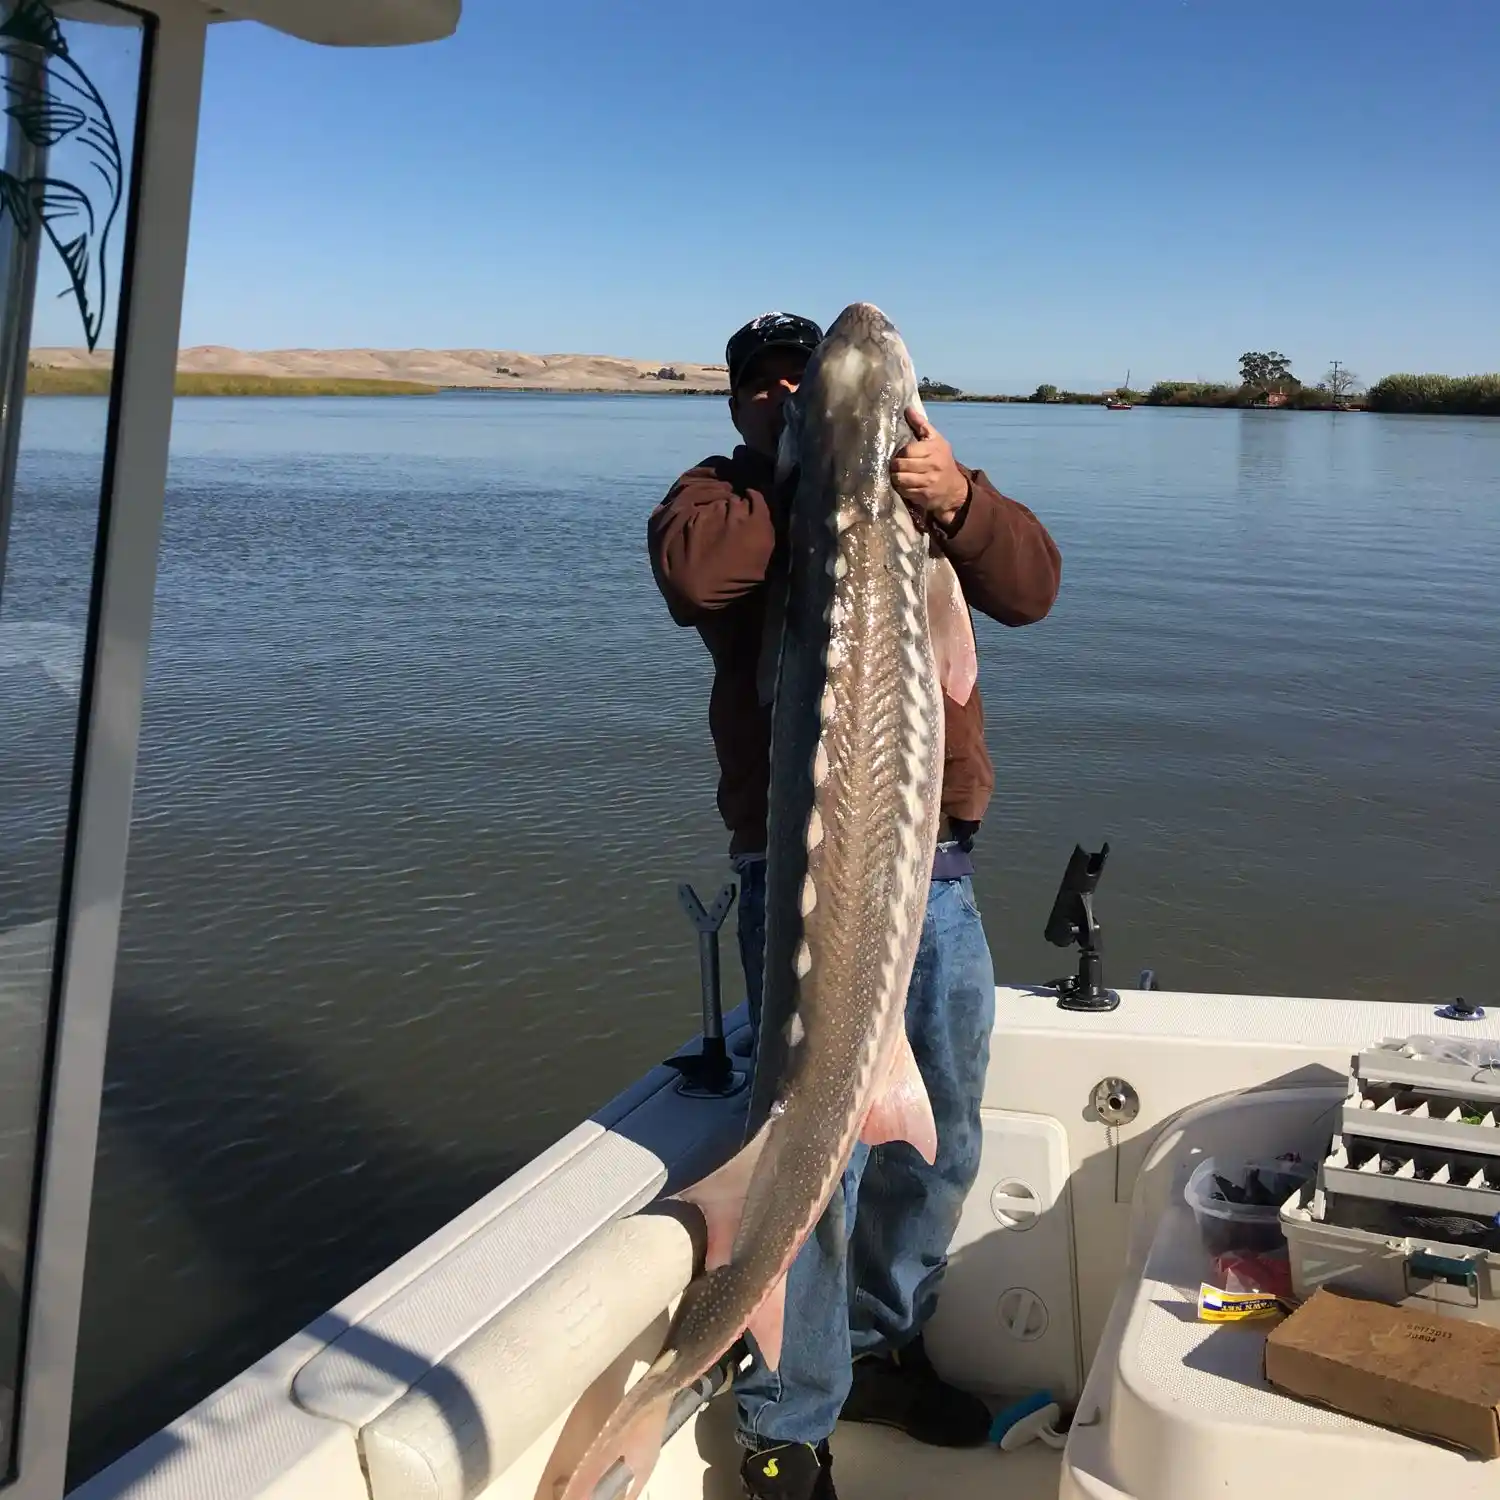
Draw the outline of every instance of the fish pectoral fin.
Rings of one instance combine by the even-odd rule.
[[[706,1270],[718,1269],[729,1263],[742,1220],[749,1187],[766,1141],[769,1122],[729,1161],[697,1183],[673,1195],[677,1200],[692,1204],[703,1214],[707,1230]]]
[[[967,703],[977,680],[977,650],[972,621],[957,575],[950,561],[941,554],[930,559],[927,581],[928,621],[941,685],[945,695],[961,706]]]
[[[773,556],[768,572],[762,632],[756,671],[758,703],[768,707],[774,702],[777,679],[779,675],[783,635],[786,625],[789,579],[786,558],[779,552]]]
[[[748,1322],[747,1330],[754,1340],[763,1362],[770,1371],[778,1369],[783,1340],[786,1288],[786,1278],[784,1274],[773,1286],[769,1294]]]
[[[909,1142],[929,1165],[935,1164],[937,1135],[929,1097],[908,1038],[902,1031],[884,1088],[870,1106],[859,1139],[871,1146],[902,1140]]]

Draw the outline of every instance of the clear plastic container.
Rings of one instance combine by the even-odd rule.
[[[1204,1249],[1213,1257],[1234,1251],[1274,1251],[1285,1244],[1279,1217],[1280,1206],[1315,1175],[1315,1168],[1293,1160],[1261,1161],[1231,1161],[1208,1157],[1201,1162],[1187,1181],[1183,1194],[1195,1217]]]

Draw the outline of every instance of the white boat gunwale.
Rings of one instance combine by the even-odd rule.
[[[624,1274],[642,1249],[628,1238],[648,1217],[623,1205],[653,1199],[735,1149],[742,1102],[683,1098],[670,1069],[655,1069],[552,1150],[600,1154],[599,1192],[614,1200],[591,1235],[546,1244],[532,1236],[533,1259],[478,1299],[453,1294],[473,1278],[459,1266],[480,1240],[513,1234],[505,1222],[551,1172],[550,1152],[502,1188],[381,1277],[312,1328],[78,1492],[78,1500],[158,1500],[200,1492],[208,1474],[244,1476],[214,1500],[276,1500],[299,1493],[314,1463],[362,1477],[350,1500],[509,1500],[536,1495],[632,1368],[638,1373],[659,1346],[667,1310],[689,1275],[691,1232],[652,1224],[642,1232],[665,1258],[655,1276]],[[1162,1226],[1179,1238],[1192,1221],[1178,1200],[1191,1167],[1214,1150],[1263,1149],[1274,1141],[1308,1149],[1309,1134],[1338,1116],[1352,1054],[1382,1037],[1422,1031],[1500,1036],[1500,1022],[1467,1027],[1435,1018],[1428,1007],[1311,999],[1125,991],[1114,1013],[1064,1014],[1046,989],[1000,989],[985,1106],[987,1131],[1049,1118],[1066,1136],[1066,1182],[1049,1209],[1070,1248],[1063,1274],[1075,1299],[1073,1333],[1047,1355],[1061,1391],[1072,1367],[1083,1370],[1079,1428],[1062,1459],[1034,1452],[946,1457],[847,1428],[835,1438],[869,1486],[935,1463],[960,1498],[1003,1479],[1021,1500],[1132,1495],[1141,1500],[1189,1500],[1175,1491],[1118,1489],[1111,1480],[1121,1436],[1107,1420],[1134,1365],[1125,1339]],[[950,1361],[956,1336],[995,1335],[991,1292],[1004,1290],[1011,1247],[1041,1241],[988,1224],[987,1236],[960,1247],[931,1340],[935,1361]],[[667,1445],[651,1495],[725,1494],[730,1399],[720,1398]],[[1112,1132],[1087,1114],[1092,1087],[1104,1076],[1126,1076],[1142,1100],[1137,1120]],[[574,1319],[606,1342],[607,1367],[597,1345],[572,1368],[545,1344]],[[263,1435],[282,1428],[278,1415],[294,1413],[308,1451],[270,1462]],[[394,1373],[374,1354],[360,1375],[360,1342],[351,1329],[368,1337],[364,1352],[398,1346],[411,1361]],[[997,1185],[984,1170],[971,1201],[983,1219]],[[743,1010],[725,1028],[744,1047]],[[435,1312],[430,1322],[412,1312],[418,1301]],[[1416,1443],[1428,1465],[1440,1451]]]

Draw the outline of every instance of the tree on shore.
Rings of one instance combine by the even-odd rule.
[[[1043,403],[1056,402],[1059,398],[1059,390],[1054,384],[1040,384],[1030,399],[1032,402]]]
[[[940,381],[934,381],[927,377],[922,377],[919,383],[918,393],[920,397],[936,399],[957,397],[963,394],[960,388]]]
[[[1334,361],[1324,378],[1324,385],[1333,399],[1340,402],[1345,401],[1358,394],[1361,388],[1361,383],[1357,374],[1343,366],[1340,361]]]
[[[1291,374],[1289,358],[1278,351],[1264,352],[1247,352],[1240,357],[1241,380],[1243,385],[1259,392],[1264,396],[1285,391],[1289,387],[1300,383]]]

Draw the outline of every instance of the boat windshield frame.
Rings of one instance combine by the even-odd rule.
[[[3,1500],[60,1500],[65,1492],[77,1348],[97,1140],[165,489],[208,14],[196,0],[144,0],[110,6],[141,27],[142,58],[134,119],[116,122],[134,138],[129,190],[118,219],[124,238],[115,298],[113,365],[83,655],[60,893],[51,952],[50,993],[21,1338],[12,1468],[0,1481]],[[26,360],[14,360],[8,412],[13,434],[24,403]],[[107,19],[103,5],[72,10],[63,0],[55,9],[65,26]],[[53,7],[27,0],[43,20]]]

